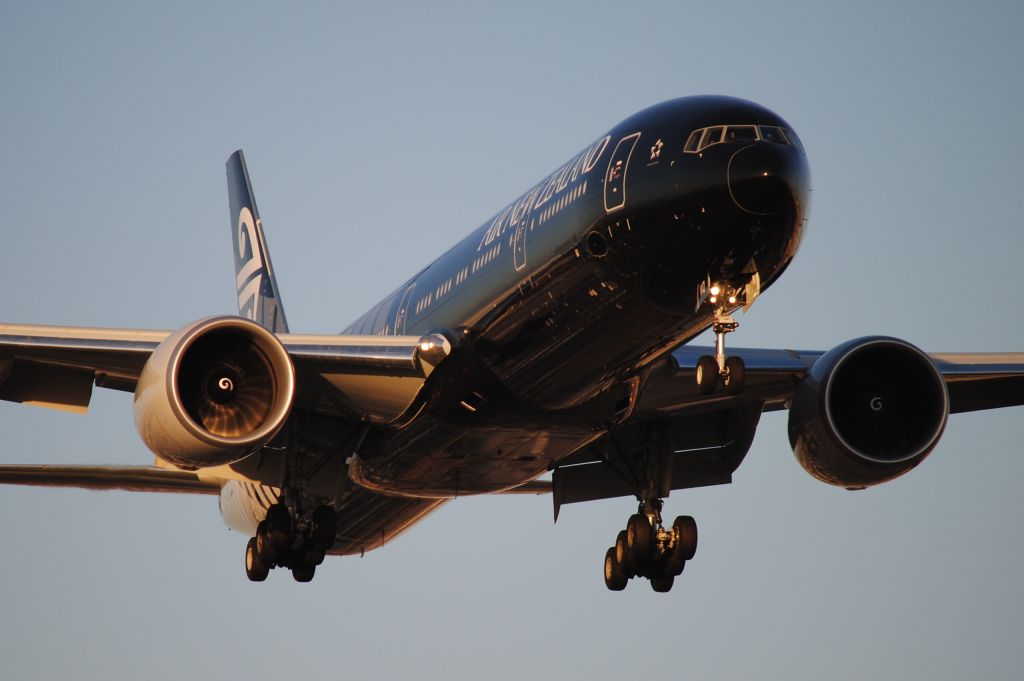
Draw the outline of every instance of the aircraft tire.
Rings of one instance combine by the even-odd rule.
[[[623,530],[618,533],[614,547],[616,559],[621,565],[623,571],[627,578],[632,577],[636,575],[636,564],[627,544],[627,532]]]
[[[265,520],[259,523],[255,539],[257,554],[261,561],[268,566],[272,566],[277,563],[278,553],[274,546]]]
[[[620,591],[624,589],[629,579],[624,572],[622,564],[617,560],[615,548],[609,548],[606,553],[604,561],[603,570],[605,583],[608,589],[614,591]]]
[[[292,575],[296,582],[304,583],[309,582],[312,580],[315,574],[316,566],[314,565],[297,565],[292,568]]]
[[[665,593],[670,591],[674,583],[675,576],[672,574],[652,576],[650,580],[652,588],[655,592],[661,593]]]
[[[292,527],[290,514],[287,507],[283,503],[278,503],[271,506],[268,510],[265,522],[267,523],[266,527],[274,548],[279,553],[287,550],[291,543],[292,535]]]
[[[269,567],[260,558],[257,552],[255,538],[250,538],[246,547],[245,562],[246,575],[250,581],[257,582],[263,581],[267,578],[269,571]]]
[[[720,373],[717,361],[715,358],[709,355],[702,355],[698,360],[696,367],[695,376],[699,391],[702,395],[711,395],[716,389]]]
[[[691,560],[694,556],[696,551],[698,535],[696,522],[692,516],[678,516],[673,523],[673,531],[680,538],[677,546],[672,553],[679,556],[684,561]]]
[[[725,377],[723,382],[727,394],[734,395],[740,394],[743,390],[745,382],[745,363],[741,357],[731,356],[725,360]]]
[[[325,505],[320,505],[315,509],[312,519],[312,539],[315,546],[323,551],[330,549],[333,546],[336,539],[336,518],[334,510],[331,506]]]
[[[652,530],[649,520],[645,515],[637,513],[631,516],[628,520],[626,532],[627,546],[632,557],[636,572],[640,572],[650,555]]]
[[[305,550],[301,555],[302,556],[301,561],[303,565],[312,566],[319,566],[324,561],[326,552],[316,547],[312,547]]]
[[[664,566],[664,573],[676,576],[681,575],[685,568],[686,560],[673,553],[667,559]]]

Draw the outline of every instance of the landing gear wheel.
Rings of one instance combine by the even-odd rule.
[[[627,546],[636,566],[641,567],[646,563],[650,555],[651,548],[652,530],[650,522],[645,515],[638,513],[631,516],[627,524],[626,535]]]
[[[698,360],[696,367],[695,377],[700,393],[704,395],[710,395],[716,390],[720,372],[717,361],[714,357],[707,355],[702,355]]]
[[[314,547],[306,549],[300,553],[301,560],[301,564],[307,566],[317,566],[321,564],[325,557],[325,552],[322,550]]]
[[[312,580],[315,574],[316,566],[312,565],[303,564],[301,565],[297,565],[292,568],[292,575],[296,582],[304,583],[309,582]]]
[[[259,523],[255,539],[255,542],[257,554],[261,561],[268,566],[274,566],[277,562],[278,554],[271,540],[265,519]]]
[[[326,505],[321,505],[316,508],[312,517],[312,531],[311,535],[314,546],[325,551],[331,548],[334,544],[336,537],[336,517],[333,507]]]
[[[737,395],[742,392],[745,382],[745,363],[741,357],[731,356],[725,360],[725,375],[723,383],[727,393],[731,395]]]
[[[283,552],[288,549],[292,539],[292,526],[291,517],[287,507],[283,503],[278,503],[271,506],[268,510],[266,518],[266,525],[269,536],[274,547],[279,552]]]
[[[636,575],[636,565],[633,557],[629,550],[627,543],[627,532],[623,530],[618,533],[614,548],[616,559],[622,567],[623,572],[628,579]]]
[[[665,593],[670,591],[674,583],[675,576],[673,574],[653,576],[650,579],[652,589],[656,592],[661,593]]]
[[[680,516],[675,519],[672,529],[677,539],[677,543],[673,551],[673,555],[678,557],[685,561],[690,560],[694,557],[697,546],[697,538],[698,538],[696,521],[690,516]]]
[[[604,561],[604,577],[605,583],[608,589],[614,591],[620,591],[624,589],[628,582],[628,578],[624,573],[622,564],[617,560],[615,548],[609,548],[606,553]]]
[[[684,570],[687,561],[679,556],[672,554],[666,559],[664,567],[664,573],[676,576],[681,575]]]
[[[260,558],[257,552],[255,538],[250,538],[246,547],[245,558],[245,566],[246,574],[249,580],[255,582],[259,582],[264,581],[267,577],[269,572],[269,568]]]

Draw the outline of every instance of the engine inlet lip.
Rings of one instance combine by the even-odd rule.
[[[929,356],[914,345],[896,338],[878,338],[855,346],[846,352],[836,363],[826,384],[823,393],[825,417],[831,425],[831,433],[838,441],[841,446],[866,461],[884,466],[891,466],[909,462],[928,453],[932,449],[943,432],[949,415],[949,397],[943,376]],[[848,442],[839,431],[831,410],[831,392],[835,377],[844,363],[849,359],[874,346],[897,346],[910,351],[925,363],[930,368],[932,376],[936,379],[942,398],[942,417],[934,430],[922,446],[910,454],[898,459],[882,459],[865,453]]]
[[[270,439],[284,422],[292,406],[295,386],[295,371],[290,356],[276,337],[269,331],[255,322],[241,317],[222,316],[208,318],[199,322],[182,337],[173,351],[165,379],[170,403],[182,426],[194,437],[208,445],[236,448],[259,445]],[[276,393],[286,395],[285,399],[276,400],[260,426],[245,437],[229,437],[213,434],[196,423],[185,408],[179,391],[177,378],[184,356],[196,341],[210,333],[223,330],[234,330],[250,336],[257,349],[266,359],[274,382],[278,387]],[[284,360],[285,371],[279,372],[275,360],[275,355]]]

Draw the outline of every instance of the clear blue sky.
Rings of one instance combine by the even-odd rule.
[[[1022,18],[1020,3],[555,3],[295,3],[287,9],[264,3],[7,3],[0,5],[0,318],[6,321],[167,328],[234,307],[224,159],[244,147],[293,331],[335,332],[587,142],[635,110],[681,94],[722,93],[753,99],[779,112],[798,130],[809,152],[814,190],[809,232],[794,265],[742,320],[736,344],[824,349],[856,335],[887,332],[932,350],[1024,350],[1019,294],[1024,220]],[[1016,679],[1024,663],[1024,555],[1021,540],[1024,410],[953,416],[938,450],[912,475],[867,492],[848,493],[819,484],[800,469],[789,450],[783,413],[767,415],[734,485],[671,495],[666,511],[696,515],[702,532],[698,554],[667,598],[636,581],[618,595],[604,590],[600,559],[634,505],[629,498],[565,508],[556,527],[546,497],[464,499],[451,504],[390,546],[361,558],[329,559],[308,586],[277,570],[264,585],[248,584],[241,569],[245,538],[222,526],[214,498],[0,488],[0,676],[6,679],[271,677],[293,672],[338,678],[573,678]],[[98,391],[85,418],[0,403],[0,462],[148,463],[152,460],[135,434],[128,394]]]

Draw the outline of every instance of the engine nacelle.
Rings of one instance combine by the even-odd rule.
[[[216,317],[199,320],[169,335],[151,355],[138,380],[133,405],[135,425],[146,446],[160,458],[182,468],[193,469],[230,463],[242,459],[270,440],[284,424],[291,410],[295,387],[295,372],[290,356],[274,334],[254,322],[238,317]]]
[[[909,343],[889,337],[869,337],[849,341],[836,347],[819,358],[798,387],[791,404],[788,428],[790,441],[797,459],[808,473],[827,483],[848,488],[862,488],[894,479],[918,465],[933,449],[942,435],[949,413],[948,393],[942,374],[928,355]]]

